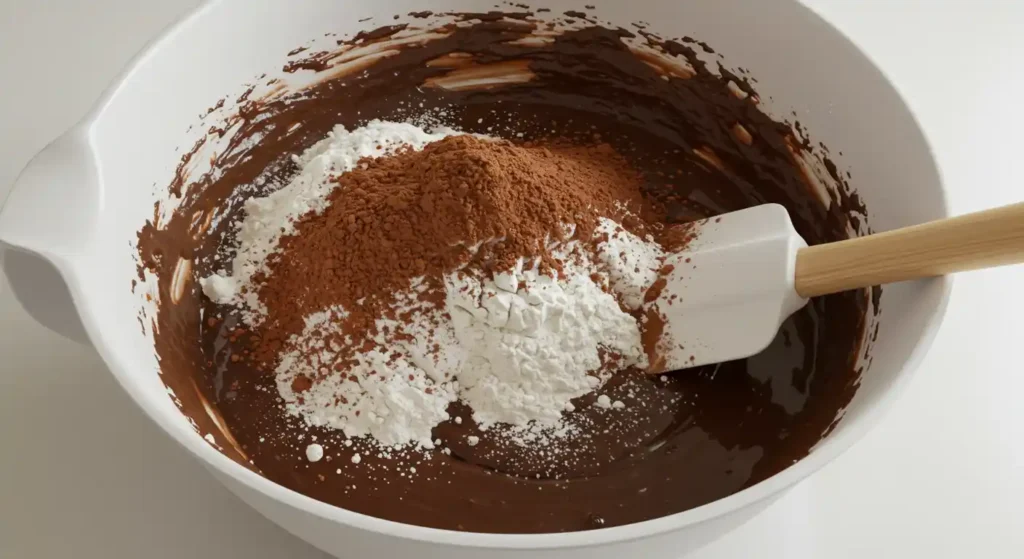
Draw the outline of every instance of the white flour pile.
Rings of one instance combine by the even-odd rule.
[[[450,419],[447,406],[458,400],[469,406],[480,429],[505,426],[525,444],[543,433],[550,438],[566,434],[563,412],[574,410],[571,401],[600,387],[616,369],[647,366],[637,319],[626,311],[639,309],[644,293],[654,281],[663,256],[660,246],[625,231],[615,222],[604,218],[597,231],[608,239],[597,246],[596,257],[573,241],[549,246],[552,256],[562,264],[562,279],[540,273],[532,263],[492,278],[464,270],[446,276],[443,309],[423,301],[419,295],[427,288],[417,279],[405,293],[396,294],[395,319],[378,319],[373,343],[339,336],[346,309],[334,307],[306,317],[304,332],[290,339],[276,370],[277,387],[289,411],[312,425],[342,430],[348,437],[369,436],[384,446],[413,445],[433,449],[432,428]],[[348,132],[340,127],[297,159],[303,170],[290,184],[269,196],[246,202],[246,217],[238,226],[238,251],[233,260],[233,275],[220,274],[202,279],[203,290],[213,301],[239,307],[248,321],[259,321],[265,312],[250,285],[254,273],[266,271],[265,262],[283,235],[293,231],[293,221],[309,211],[321,212],[335,176],[354,168],[360,158],[386,155],[405,145],[417,150],[454,132],[429,133],[408,124],[373,121],[365,127]],[[294,389],[298,378],[319,379],[310,386]],[[607,397],[596,405],[614,411],[622,407],[607,405]],[[345,355],[344,365],[337,368],[339,355]]]
[[[570,246],[568,255],[555,253],[563,263],[564,279],[559,280],[532,270],[490,278],[453,274],[446,277],[447,307],[460,345],[465,349],[466,357],[456,375],[460,398],[474,409],[474,419],[485,428],[495,424],[555,426],[561,421],[563,411],[572,411],[570,400],[588,393],[607,380],[608,371],[602,371],[601,350],[620,355],[619,367],[647,366],[636,318],[622,311],[614,296],[606,292],[589,276],[598,270],[589,263],[582,251]]]
[[[299,374],[311,379],[324,369],[331,372],[338,354],[346,347],[331,342],[339,331],[339,324],[345,313],[342,309],[332,309],[307,317],[305,331],[291,340],[291,347],[283,352],[276,374],[278,388],[290,412],[302,416],[308,424],[342,430],[348,437],[371,436],[385,446],[413,443],[432,449],[431,428],[448,419],[447,406],[457,398],[457,387],[443,373],[461,363],[461,351],[451,326],[445,324],[437,310],[416,300],[416,288],[398,297],[403,321],[379,320],[375,348],[350,357],[356,364],[345,368],[346,374],[330,374],[300,395],[293,390],[292,383]],[[362,340],[346,340],[351,344]],[[430,351],[437,346],[441,351]]]

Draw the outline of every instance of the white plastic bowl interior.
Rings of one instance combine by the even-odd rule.
[[[861,387],[836,430],[805,459],[772,478],[729,497],[683,513],[628,526],[568,534],[518,535],[472,534],[408,526],[350,512],[305,497],[244,469],[216,451],[198,435],[171,401],[158,376],[152,345],[135,320],[141,300],[128,289],[136,264],[130,244],[165,192],[181,153],[195,138],[185,131],[206,107],[263,73],[278,74],[288,51],[330,32],[347,35],[414,10],[488,11],[493,0],[381,1],[311,0],[254,4],[245,0],[208,1],[144,50],[83,121],[40,153],[23,172],[0,214],[0,240],[7,253],[3,265],[18,298],[38,321],[67,336],[92,342],[122,386],[146,414],[245,501],[292,533],[337,556],[494,557],[584,558],[679,557],[745,522],[795,483],[823,466],[855,442],[889,405],[922,358],[942,318],[952,282],[947,278],[886,287],[882,303],[881,330]],[[948,213],[937,167],[914,117],[889,82],[849,40],[794,0],[593,0],[597,17],[625,26],[641,19],[665,37],[692,36],[712,44],[729,66],[749,68],[766,107],[779,116],[794,110],[815,141],[823,141],[853,173],[852,183],[867,204],[873,229],[885,230],[945,217]],[[579,8],[579,2],[557,0],[538,3],[557,12]]]

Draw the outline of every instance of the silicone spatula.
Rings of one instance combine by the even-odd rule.
[[[999,208],[847,240],[809,247],[796,231],[784,206],[769,203],[693,223],[695,238],[684,249],[667,256],[660,281],[649,291],[645,308],[647,327],[654,339],[647,342],[652,374],[744,358],[759,353],[771,343],[783,321],[814,297],[855,289],[958,272],[1024,262],[1024,202]]]

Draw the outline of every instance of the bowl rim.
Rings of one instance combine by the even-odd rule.
[[[831,462],[867,433],[905,388],[929,350],[942,323],[952,294],[953,277],[945,276],[922,281],[926,289],[938,290],[939,301],[931,310],[913,348],[891,386],[865,408],[862,421],[829,436],[821,446],[793,465],[765,480],[726,497],[686,511],[636,523],[590,531],[534,534],[505,534],[464,532],[411,525],[366,515],[322,502],[287,488],[242,466],[215,449],[182,423],[172,423],[145,404],[149,399],[105,337],[80,281],[75,278],[85,275],[84,268],[71,261],[61,270],[90,340],[118,382],[139,409],[180,445],[220,475],[226,476],[274,501],[314,515],[328,521],[382,535],[414,541],[469,548],[523,550],[578,548],[626,542],[660,535],[714,520],[764,500],[783,491]],[[91,110],[69,134],[87,130],[99,121],[123,85],[158,50],[173,41],[174,37],[224,0],[204,0],[199,6],[184,14],[143,47],[107,89]],[[795,4],[826,25],[867,60],[910,116],[914,130],[925,147],[938,182],[936,193],[943,215],[950,215],[947,191],[933,148],[918,119],[890,78],[858,44],[816,12],[797,0],[785,0]]]

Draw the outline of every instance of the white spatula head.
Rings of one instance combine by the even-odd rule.
[[[794,284],[796,253],[807,245],[795,230],[785,208],[776,204],[767,204],[703,220],[695,225],[695,238],[682,250],[666,257],[662,278],[648,293],[646,306],[645,343],[650,359],[650,373],[656,373],[745,358],[760,352],[770,344],[784,320],[808,302],[797,294]]]

